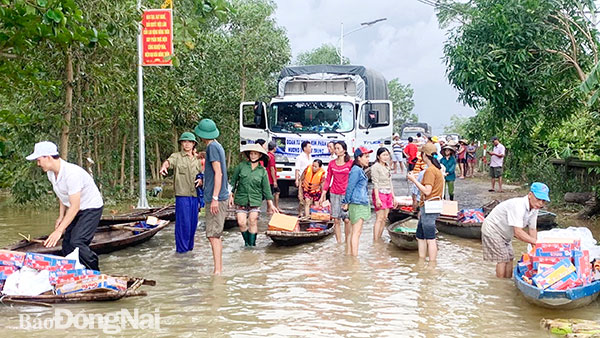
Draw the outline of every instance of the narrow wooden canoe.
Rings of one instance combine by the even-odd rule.
[[[127,289],[123,291],[111,291],[91,292],[75,293],[63,295],[45,294],[34,296],[11,296],[5,295],[0,298],[0,303],[13,304],[34,305],[38,304],[69,303],[95,301],[114,301],[123,298],[143,296],[148,294],[144,291],[138,291],[138,288],[142,285],[148,285],[153,286],[157,283],[152,280],[148,280],[140,278],[121,276],[114,276],[127,279]]]
[[[481,229],[482,223],[479,222],[475,223],[466,223],[457,221],[456,218],[444,216],[440,216],[436,221],[436,227],[440,232],[464,238],[473,239],[481,239]],[[556,215],[550,212],[543,210],[538,211],[537,226],[537,230],[548,230],[556,226],[555,219]]]
[[[595,301],[600,293],[600,281],[595,281],[590,284],[563,291],[555,290],[543,290],[527,283],[521,278],[521,274],[518,273],[518,270],[515,266],[513,273],[513,278],[516,286],[526,300],[532,304],[542,307],[554,309],[567,310],[585,306]]]
[[[389,224],[386,228],[390,237],[392,243],[401,249],[408,250],[417,250],[418,248],[416,236],[416,232],[395,231],[396,228],[401,227],[408,228],[412,228],[416,229],[418,220],[413,218],[406,218],[406,219],[396,222]]]
[[[265,233],[276,245],[285,246],[290,246],[314,242],[326,238],[334,233],[334,223],[331,221],[326,223],[328,228],[318,232],[305,231],[311,222],[300,221],[300,231],[296,232],[267,230]]]
[[[165,220],[161,220],[156,227],[138,231],[128,230],[121,228],[121,226],[129,227],[133,227],[136,223],[131,223],[120,225],[115,225],[98,227],[97,231],[90,245],[91,249],[98,254],[104,254],[119,250],[132,246],[140,244],[149,240],[157,233],[171,223]],[[42,243],[30,242],[22,239],[21,241],[4,249],[16,251],[60,255],[61,253],[62,240],[59,240],[56,246],[49,248],[44,247]],[[48,236],[42,236],[35,240],[45,240]]]
[[[107,225],[120,224],[129,222],[144,221],[149,217],[147,216],[153,216],[160,219],[172,221],[175,221],[175,204],[166,206],[147,209],[139,209],[129,213],[117,215],[102,215],[99,225],[102,226]]]

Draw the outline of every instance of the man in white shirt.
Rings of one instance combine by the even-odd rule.
[[[495,180],[498,179],[498,192],[503,192],[502,187],[503,161],[505,154],[505,148],[499,141],[497,137],[493,137],[492,141],[494,145],[493,151],[488,153],[491,157],[490,164],[491,189],[488,191],[492,192],[495,191]]]
[[[494,208],[491,212],[485,219],[482,225],[482,239],[483,255],[484,261],[496,262],[496,276],[499,278],[511,278],[514,255],[512,244],[512,238],[515,237],[521,241],[535,245],[537,238],[537,222],[538,210],[545,206],[546,202],[550,202],[549,193],[549,189],[545,184],[538,182],[534,182],[531,186],[530,191],[526,196],[514,198],[504,201]],[[524,227],[528,227],[528,232],[524,231]]]
[[[303,141],[301,144],[301,152],[296,159],[295,166],[295,185],[299,188],[299,181],[302,174],[307,167],[312,164],[313,160],[311,154],[312,147],[309,141]]]
[[[83,168],[63,160],[59,156],[57,147],[54,143],[47,141],[35,143],[34,152],[25,158],[31,161],[36,160],[38,166],[45,171],[59,200],[59,216],[55,223],[55,229],[44,242],[45,247],[54,247],[64,234],[62,245],[62,254],[66,255],[72,252],[75,248],[79,248],[79,255],[81,263],[90,269],[99,270],[98,257],[89,246],[93,238],[102,214],[103,204],[102,197],[92,177]]]

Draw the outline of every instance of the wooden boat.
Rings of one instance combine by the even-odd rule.
[[[399,227],[410,228],[414,228],[416,231],[418,220],[413,218],[406,218],[400,221],[389,224],[386,228],[390,237],[392,243],[398,247],[405,250],[417,250],[418,248],[416,236],[416,232],[402,231],[395,231],[395,229]]]
[[[392,223],[404,220],[410,218],[417,218],[418,216],[416,212],[408,212],[397,208],[395,209],[391,209],[389,213],[388,214],[388,219],[390,223]]]
[[[296,232],[286,231],[279,231],[269,230],[264,233],[277,245],[286,246],[290,246],[314,242],[325,238],[333,234],[334,230],[334,225],[333,221],[326,222],[327,228],[318,232],[306,231],[312,221],[300,221],[300,231]],[[313,220],[312,223],[316,223]]]
[[[531,303],[538,306],[553,309],[568,310],[588,305],[597,299],[600,292],[600,281],[595,281],[590,284],[563,291],[555,290],[543,290],[529,284],[524,281],[515,266],[513,273],[513,278],[516,286],[526,300]]]
[[[135,223],[121,224],[98,227],[90,246],[92,250],[98,254],[104,254],[119,250],[145,242],[152,238],[158,232],[170,224],[170,222],[165,220],[160,220],[158,225],[153,228],[134,228]],[[23,240],[5,249],[16,251],[60,255],[61,253],[62,239],[55,246],[50,248],[44,247],[42,243],[48,236],[43,236],[30,241]]]
[[[466,223],[457,221],[455,217],[441,216],[436,221],[436,227],[440,232],[464,238],[473,239],[481,239],[481,228],[482,224],[481,222],[473,223]],[[538,230],[547,230],[556,226],[555,219],[556,215],[547,211],[541,210],[538,212],[537,227]]]
[[[144,221],[146,220],[148,216],[153,216],[160,219],[172,221],[175,221],[175,204],[167,206],[147,209],[139,209],[130,213],[123,214],[117,215],[102,215],[99,225],[101,226],[125,223],[129,222]]]
[[[140,291],[138,290],[141,285],[148,285],[153,286],[157,283],[152,280],[148,280],[140,278],[121,276],[114,276],[124,278],[128,280],[127,285],[127,289],[123,291],[106,291],[74,293],[63,295],[45,294],[34,296],[11,296],[5,295],[0,298],[0,303],[13,304],[36,305],[49,306],[45,304],[60,303],[68,303],[92,301],[114,301],[123,298],[145,296],[148,294],[144,291]]]

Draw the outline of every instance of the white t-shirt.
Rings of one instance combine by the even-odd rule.
[[[511,241],[514,236],[514,227],[522,228],[527,227],[531,229],[536,229],[537,223],[538,209],[530,209],[528,196],[523,197],[517,197],[504,201],[495,207],[485,219],[482,226],[482,234],[494,238],[504,239],[507,243]]]
[[[69,196],[81,192],[80,201],[80,210],[99,208],[103,206],[103,202],[102,197],[92,177],[82,168],[76,165],[60,159],[60,169],[57,177],[52,170],[47,172],[48,178],[52,185],[55,193],[63,205],[70,208]]]
[[[493,155],[492,154],[490,161],[490,167],[501,167],[503,166],[503,162],[504,156],[500,157]],[[500,154],[505,155],[505,148],[500,142],[498,145],[494,147],[492,152],[496,154]]]
[[[304,152],[301,152],[296,159],[295,168],[295,170],[299,170],[299,175],[303,175],[302,174],[307,167],[312,164],[313,161],[312,156],[308,155]]]

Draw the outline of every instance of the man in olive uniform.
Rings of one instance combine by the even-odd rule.
[[[193,250],[194,244],[194,237],[198,221],[198,202],[196,188],[200,183],[195,176],[202,171],[201,162],[195,151],[195,147],[197,143],[195,135],[190,132],[185,132],[179,137],[179,142],[182,150],[180,152],[172,153],[168,159],[162,164],[160,171],[161,175],[167,175],[169,167],[173,169],[174,173],[175,204],[176,210],[175,232],[176,252],[181,253]]]

